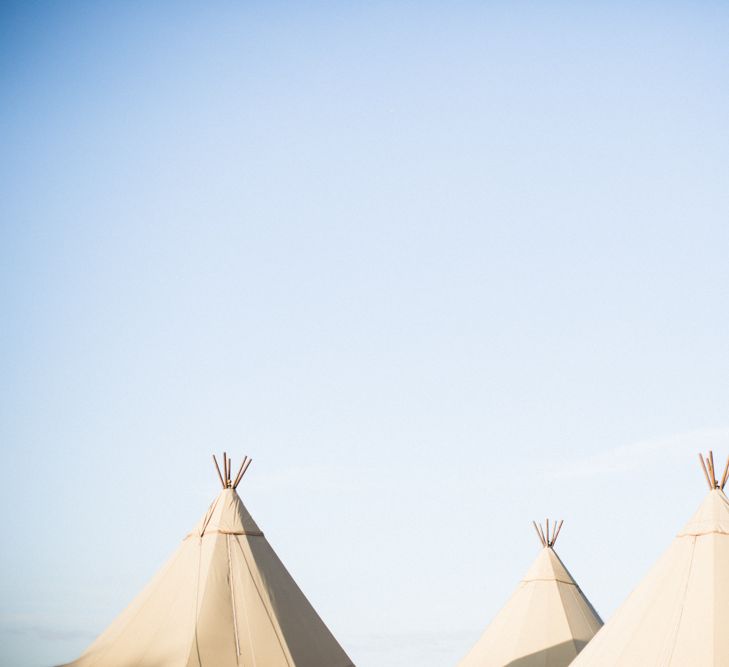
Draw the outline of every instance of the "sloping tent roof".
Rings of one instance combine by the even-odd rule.
[[[729,469],[729,460],[721,482],[716,481],[712,453],[706,461],[701,457],[710,491],[694,515],[674,539],[668,549],[576,661],[574,667],[715,667],[729,665],[729,500],[723,491]]]
[[[352,662],[322,621],[286,569],[241,501],[236,489],[251,459],[244,460],[234,482],[230,479],[231,461],[224,455],[224,476],[218,471],[223,489],[204,516],[164,567],[138,596],[71,666],[78,667],[347,667],[354,667]]]
[[[554,544],[562,524],[550,535],[548,521],[546,531],[535,524],[543,548],[509,600],[496,616],[467,656],[459,663],[459,667],[563,667],[569,664],[600,628],[602,621],[554,550]]]

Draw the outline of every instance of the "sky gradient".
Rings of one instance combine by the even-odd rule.
[[[370,3],[360,8],[346,3],[3,3],[0,13],[0,438],[0,497],[5,536],[0,554],[0,664],[44,667],[74,658],[119,613],[178,545],[218,492],[211,452],[255,459],[239,492],[273,546],[358,667],[447,667],[464,655],[538,553],[531,519],[565,518],[558,552],[604,619],[610,616],[702,500],[706,488],[694,453],[713,447],[719,459],[729,454],[729,11],[725,3]]]

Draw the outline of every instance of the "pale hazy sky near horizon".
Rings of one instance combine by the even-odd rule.
[[[705,491],[695,452],[713,447],[722,459],[729,450],[729,4],[717,2],[583,3],[166,3],[4,3],[0,9],[0,410],[2,541],[0,552],[0,665],[42,667],[73,659],[116,616],[171,554],[217,493],[211,452],[254,457],[241,496],[284,562],[358,667],[449,667],[468,650],[537,554],[532,518],[564,517],[558,552],[604,618],[609,617],[699,504]]]

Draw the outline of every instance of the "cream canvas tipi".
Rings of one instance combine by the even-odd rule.
[[[236,490],[251,461],[247,456],[233,479],[230,459],[223,454],[223,472],[213,456],[223,489],[201,520],[158,574],[130,605],[71,666],[80,667],[354,667],[352,663],[296,584],[243,504]]]
[[[563,523],[554,524],[552,534],[548,519],[545,527],[534,525],[543,548],[510,599],[493,620],[469,654],[459,663],[459,667],[566,667],[602,626],[602,621],[553,549]]]
[[[723,490],[729,475],[729,460],[719,483],[716,477],[712,452],[707,459],[700,458],[710,492],[694,515],[678,534],[658,562],[574,663],[575,667],[715,667],[729,665],[729,500]]]

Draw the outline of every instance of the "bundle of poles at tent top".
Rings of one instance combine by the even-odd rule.
[[[223,452],[223,463],[224,475],[222,474],[215,455],[212,456],[215,467],[223,489],[229,488],[236,489],[246,472],[252,462],[252,458],[245,456],[236,476],[232,482],[231,476],[232,462],[230,457],[228,457],[226,452]]]
[[[700,453],[698,456],[708,485],[711,490],[718,489],[723,490],[727,482],[729,475],[729,457],[727,460],[721,480],[721,482],[717,481],[714,463],[713,451],[709,451],[709,456],[705,458]]]
[[[552,533],[550,536],[550,524],[549,519],[545,519],[545,528],[541,524],[537,524],[534,520],[532,523],[543,547],[553,547],[556,542],[558,536],[563,524],[563,520],[558,521],[554,520]]]

